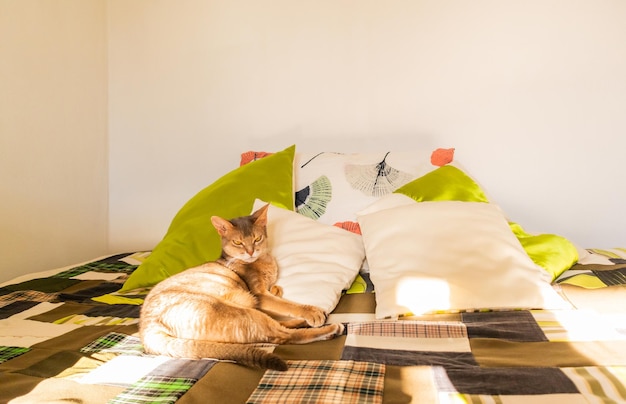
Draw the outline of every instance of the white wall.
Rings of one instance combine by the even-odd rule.
[[[427,147],[457,147],[457,159],[476,176],[506,213],[530,231],[561,233],[584,247],[626,246],[626,221],[622,209],[626,194],[622,153],[626,146],[626,3],[621,1],[554,0],[514,1],[412,0],[232,1],[141,1],[111,0],[109,4],[110,130],[110,246],[115,250],[154,247],[179,207],[197,191],[237,165],[239,152],[253,148],[275,150],[295,142],[301,150],[336,150],[405,149]]]
[[[108,252],[107,243],[107,194],[106,9],[106,1],[62,0],[1,0],[0,8],[0,282],[24,273],[76,263]]]
[[[22,273],[68,264],[109,252],[154,247],[177,210],[193,194],[238,164],[240,151],[252,149],[278,150],[295,142],[301,150],[353,151],[445,147],[457,147],[457,158],[475,175],[510,217],[532,231],[559,233],[586,247],[626,246],[626,224],[621,209],[626,196],[621,154],[626,145],[626,74],[626,3],[621,1],[551,0],[517,2],[477,0],[338,1],[224,0],[1,0],[0,13],[0,281]]]

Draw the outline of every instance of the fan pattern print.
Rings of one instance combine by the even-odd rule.
[[[327,206],[332,197],[332,186],[328,177],[323,175],[309,185],[295,193],[295,207],[297,212],[315,220],[319,219],[326,211]]]
[[[386,195],[403,185],[409,182],[413,177],[411,174],[403,172],[392,167],[385,162],[388,152],[383,159],[383,160],[376,164],[360,165],[348,164],[345,168],[346,179],[352,187],[359,190],[368,196],[378,197]]]
[[[357,213],[371,204],[381,197],[392,193],[397,189],[415,179],[420,177],[437,168],[454,162],[455,148],[438,148],[413,150],[406,152],[393,152],[386,150],[362,153],[325,152],[297,153],[294,159],[294,207],[296,212],[324,224],[332,225],[360,235]],[[241,154],[241,165],[261,159],[271,154],[270,152],[252,150]]]

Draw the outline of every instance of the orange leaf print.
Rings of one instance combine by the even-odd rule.
[[[432,165],[441,167],[453,161],[455,148],[451,148],[447,149],[439,148],[435,149],[431,155],[431,163]]]

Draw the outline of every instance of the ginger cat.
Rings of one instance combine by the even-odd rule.
[[[140,317],[140,336],[146,352],[175,357],[232,360],[246,366],[284,371],[288,368],[286,362],[276,355],[256,347],[254,343],[301,344],[330,339],[342,334],[344,328],[342,324],[324,325],[327,314],[317,307],[295,303],[282,298],[282,289],[276,285],[278,270],[276,263],[268,248],[266,227],[268,204],[249,215],[228,220],[213,215],[211,220],[222,240],[222,255],[217,261],[209,262],[174,275],[156,285],[147,296],[142,307]],[[290,319],[277,321],[273,316]]]

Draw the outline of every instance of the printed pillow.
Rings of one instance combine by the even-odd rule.
[[[386,195],[412,180],[454,160],[454,148],[447,149],[425,150],[408,152],[340,153],[333,152],[297,153],[295,157],[295,207],[297,212],[320,222],[337,226],[356,233],[360,232],[356,219],[356,212],[364,208],[375,201],[381,196]],[[241,165],[271,155],[267,152],[249,151],[241,154]]]
[[[288,209],[293,209],[293,162],[295,151],[295,144],[284,150],[245,166],[241,166],[220,178],[190,199],[175,216],[164,238],[154,249],[150,255],[127,280],[120,292],[124,292],[138,288],[151,287],[166,278],[184,270],[218,258],[221,252],[220,237],[210,221],[211,216],[216,215],[229,219],[249,214],[257,197]]]
[[[489,201],[480,185],[458,167],[447,165],[434,170],[394,191],[395,193],[405,195],[418,202],[431,201],[450,201],[483,202],[488,203]],[[566,238],[552,234],[541,234],[533,235],[526,232],[519,224],[511,222],[510,227],[526,252],[534,262],[542,267],[551,275],[551,279],[554,280],[578,261],[578,249]]]
[[[511,230],[500,209],[495,204],[449,201],[416,203],[405,196],[395,194],[389,198],[396,200],[398,206],[393,207],[386,197],[359,213],[358,217],[370,269],[370,276],[376,291],[376,318],[395,318],[400,316],[436,312],[451,312],[480,310],[537,309],[562,309],[570,306],[551,288],[549,275],[530,259]]]
[[[390,193],[412,180],[438,168],[432,163],[443,164],[452,161],[451,149],[438,149],[409,152],[347,153],[297,153],[295,160],[295,207],[297,212],[325,224],[340,225],[345,222],[356,222],[356,213],[381,197]],[[447,153],[448,159],[437,157]]]
[[[356,277],[364,259],[365,253],[361,237],[333,226],[322,224],[289,210],[270,205],[268,212],[268,241],[279,268],[279,275],[277,284],[283,287],[284,293],[283,297],[295,302],[317,306],[329,313],[335,308],[343,290],[349,288]],[[258,201],[253,209],[261,207],[266,202]]]

